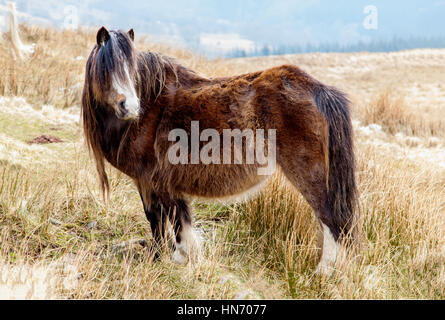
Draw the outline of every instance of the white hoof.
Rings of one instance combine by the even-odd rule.
[[[317,268],[315,272],[316,275],[322,275],[320,276],[330,277],[333,273],[335,269],[334,267],[321,265],[321,263],[320,263]]]
[[[338,243],[334,238],[330,230],[326,225],[322,224],[323,230],[323,250],[321,259],[319,264],[314,274],[319,274],[325,276],[331,276],[335,269],[334,267],[340,247]]]
[[[181,241],[180,243],[176,243],[176,248],[172,257],[173,262],[180,265],[185,265],[189,261],[194,262],[198,260],[201,254],[201,246],[199,236],[195,232],[191,226],[184,226],[184,227],[180,235]]]
[[[172,259],[173,262],[178,265],[185,265],[188,261],[188,257],[183,254],[180,250],[176,249],[173,254]]]

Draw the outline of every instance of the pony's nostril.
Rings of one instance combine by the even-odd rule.
[[[121,100],[118,104],[119,108],[121,112],[125,113],[127,112],[126,107],[126,100]]]

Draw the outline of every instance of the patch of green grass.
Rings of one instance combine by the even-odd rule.
[[[0,113],[0,121],[1,133],[11,138],[24,142],[31,140],[36,137],[44,134],[56,136],[67,142],[77,141],[80,136],[80,129],[71,125],[67,125],[63,126],[59,125],[54,125],[25,117],[26,116],[19,115],[12,117],[10,114]]]

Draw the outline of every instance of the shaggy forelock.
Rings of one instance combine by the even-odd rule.
[[[94,49],[91,58],[92,59],[90,72],[95,84],[99,86],[99,91],[104,91],[108,89],[111,83],[111,77],[114,77],[124,83],[127,81],[126,70],[132,75],[136,72],[134,71],[135,63],[135,50],[132,42],[126,33],[119,31],[110,31],[110,39],[100,46],[98,44],[95,51]]]

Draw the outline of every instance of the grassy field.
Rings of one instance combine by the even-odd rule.
[[[309,207],[299,194],[291,193],[278,173],[260,195],[246,203],[193,203],[196,224],[204,241],[204,253],[200,262],[183,267],[172,264],[169,251],[156,263],[138,240],[152,238],[136,189],[124,175],[109,167],[112,194],[108,203],[103,203],[93,163],[86,149],[79,121],[79,101],[86,59],[95,41],[95,32],[61,32],[22,25],[20,33],[24,43],[36,43],[36,52],[25,61],[13,60],[6,37],[0,45],[0,191],[0,298],[160,299],[245,298],[274,299],[280,298],[363,299],[445,299],[445,50],[419,50],[396,53],[311,54],[227,60],[208,60],[187,51],[153,44],[137,35],[139,49],[160,51],[209,76],[224,76],[245,73],[287,63],[296,64],[323,82],[336,86],[348,93],[353,103],[353,110],[361,212],[362,245],[359,254],[340,263],[330,279],[314,275],[320,252],[319,228]],[[64,143],[37,145],[26,142],[42,134],[60,137]]]

